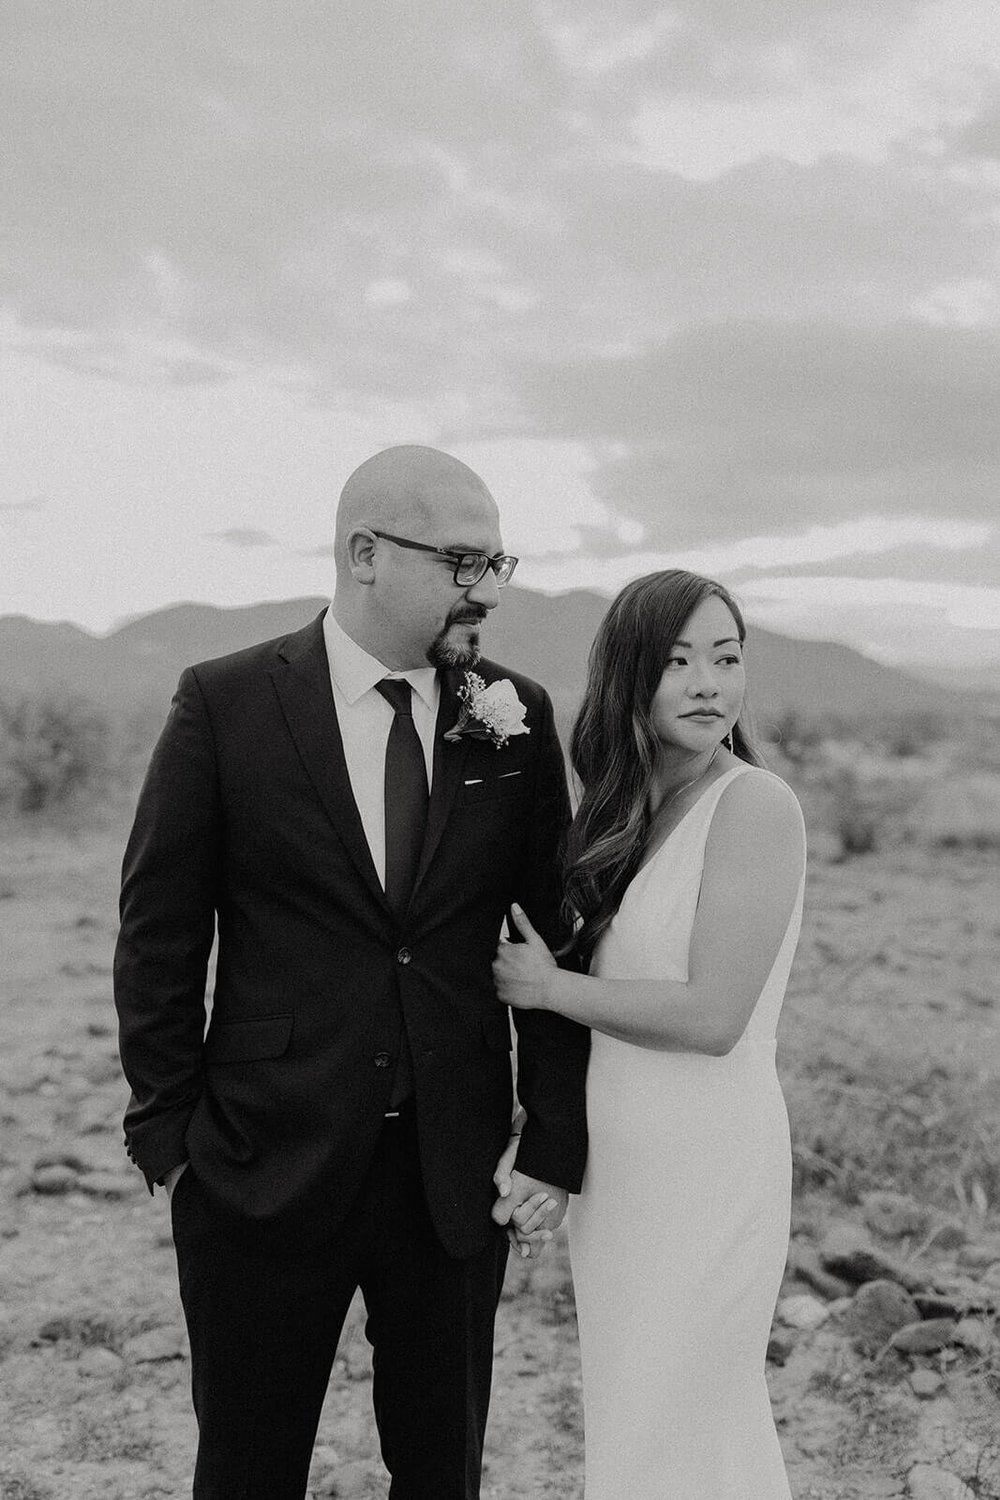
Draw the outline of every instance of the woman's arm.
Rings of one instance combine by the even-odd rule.
[[[792,791],[776,777],[740,776],[723,792],[709,831],[701,890],[692,932],[688,981],[600,979],[558,969],[536,934],[522,944],[503,945],[494,969],[500,999],[516,1008],[549,1009],[618,1039],[654,1049],[724,1056],[742,1036],[780,947],[792,913],[804,867],[805,849],[801,812]]]

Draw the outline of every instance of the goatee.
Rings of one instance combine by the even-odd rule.
[[[471,668],[480,661],[479,627],[485,617],[485,612],[470,612],[467,605],[463,613],[455,613],[447,619],[444,627],[434,639],[427,651],[427,658],[434,667],[442,670]],[[458,624],[474,626],[467,638],[453,639],[450,632]]]
[[[481,658],[478,631],[472,635],[462,644],[449,640],[447,628],[437,636],[428,648],[427,657],[432,666],[440,670],[467,669],[476,665]]]

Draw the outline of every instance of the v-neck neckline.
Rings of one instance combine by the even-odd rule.
[[[749,768],[749,763],[744,762],[730,767],[714,780],[700,793],[674,826],[646,857],[637,870],[636,875],[640,874],[649,867],[704,799],[719,784]]]

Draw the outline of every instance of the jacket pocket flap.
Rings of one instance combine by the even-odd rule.
[[[288,1014],[247,1019],[240,1021],[213,1023],[210,1027],[205,1046],[206,1062],[214,1063],[247,1062],[279,1057],[287,1050],[292,1035],[293,1015]]]

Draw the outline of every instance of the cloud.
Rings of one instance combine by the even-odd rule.
[[[221,540],[237,548],[248,549],[273,546],[277,545],[276,539],[265,531],[249,527],[235,527],[222,530],[204,533],[206,537]]]
[[[935,288],[986,277],[995,239],[989,184],[955,181],[914,145],[878,163],[850,158],[851,132],[823,139],[836,156],[796,170],[788,161],[756,160],[709,183],[684,180],[695,159],[641,166],[629,125],[645,107],[695,107],[697,146],[724,139],[726,110],[748,107],[775,122],[801,80],[842,93],[818,96],[817,116],[835,125],[856,95],[881,118],[894,118],[887,69],[938,106],[934,78],[973,79],[950,118],[954,132],[980,107],[990,59],[978,0],[880,5],[713,0],[665,8],[637,0],[619,7],[514,0],[485,14],[439,1],[362,6],[173,4],[148,13],[116,0],[86,16],[49,3],[24,10],[0,62],[12,123],[6,154],[6,291],[19,320],[54,357],[114,378],[174,382],[223,379],[231,368],[309,366],[335,400],[416,399],[431,413],[496,411],[510,405],[501,370],[510,354],[603,350],[692,318],[852,308],[864,317],[898,315]],[[52,329],[82,332],[108,348],[91,356],[52,345]],[[189,352],[179,363],[156,353],[172,340]]]
[[[595,493],[615,512],[642,522],[649,541],[661,546],[806,524],[870,513],[993,518],[1000,471],[1000,338],[990,331],[903,323],[866,329],[818,321],[702,323],[637,354],[523,367],[522,409],[537,435],[590,441],[599,459],[592,481]]]

